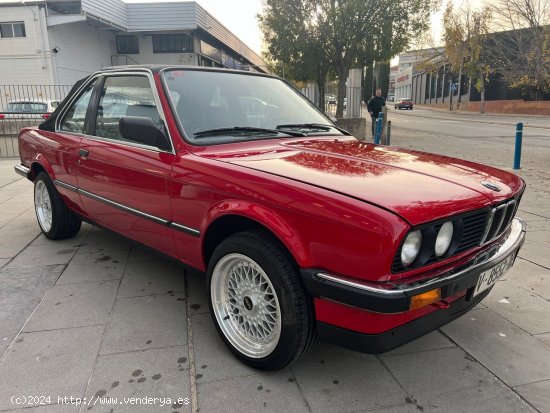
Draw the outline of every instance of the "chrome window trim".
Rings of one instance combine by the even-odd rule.
[[[102,74],[98,72],[93,74],[87,82],[83,83],[79,89],[78,89],[67,103],[57,118],[54,127],[56,133],[69,133],[77,135],[82,135],[82,133],[78,134],[79,133],[73,132],[65,131],[61,129],[61,125],[66,116],[69,109],[70,109],[77,99],[81,97],[82,91],[92,83],[96,81]],[[88,104],[89,107],[89,101]]]
[[[396,289],[384,289],[373,285],[369,285],[344,279],[336,275],[323,272],[316,273],[315,276],[319,278],[361,290],[369,291],[388,296],[414,293],[424,289],[429,286],[440,282],[446,282],[451,281],[491,261],[496,261],[510,251],[520,240],[525,233],[525,222],[521,219],[516,217],[512,220],[511,231],[507,238],[499,247],[497,252],[492,256],[477,263],[475,256],[471,261],[473,264],[462,270],[453,274],[445,274],[428,279],[423,282],[417,283],[413,285],[404,285],[400,286]],[[483,255],[483,252],[478,255]]]
[[[59,180],[53,180],[55,185],[77,193],[108,205],[122,210],[142,218],[147,219],[156,223],[178,231],[186,233],[195,237],[200,237],[201,232],[199,230],[153,215],[106,198],[85,190],[79,188]]]
[[[130,146],[148,150],[159,153],[169,153],[175,155],[176,153],[172,137],[167,124],[164,110],[163,110],[154,79],[152,71],[148,69],[136,69],[133,71],[128,71],[114,72],[102,71],[94,73],[90,79],[80,87],[56,120],[55,129],[56,133],[66,133],[77,136],[99,141],[106,141],[114,143],[118,143],[124,146]],[[157,110],[164,125],[171,146],[171,150],[163,150],[157,147],[153,146],[119,140],[81,133],[65,131],[60,128],[61,123],[65,116],[68,110],[80,95],[83,89],[102,76],[106,77],[119,76],[129,76],[142,76],[148,78]]]

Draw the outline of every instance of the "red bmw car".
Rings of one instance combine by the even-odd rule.
[[[487,295],[496,281],[511,267],[524,240],[525,226],[515,215],[526,184],[512,173],[463,160],[360,142],[335,124],[284,80],[264,74],[197,67],[114,67],[94,74],[79,82],[50,118],[36,128],[24,128],[19,135],[21,162],[14,169],[34,183],[35,210],[41,231],[50,239],[73,237],[79,230],[82,220],[102,226],[155,249],[205,273],[212,318],[224,342],[240,360],[261,370],[281,369],[307,352],[319,337],[363,352],[382,353],[420,336],[464,314]]]

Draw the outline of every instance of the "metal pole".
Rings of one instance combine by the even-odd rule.
[[[454,89],[453,91],[452,77],[451,80],[449,82],[449,93],[450,97],[449,104],[449,111],[452,111],[453,109],[452,105],[453,95]]]
[[[513,168],[514,170],[518,170],[520,169],[521,157],[522,141],[523,127],[523,123],[519,121],[516,125],[515,147],[514,160]]]
[[[380,112],[377,121],[375,137],[375,144],[380,144],[381,134],[382,133],[383,117],[384,116],[382,112]]]
[[[386,145],[390,145],[391,139],[391,121],[388,120],[387,123],[386,141]]]

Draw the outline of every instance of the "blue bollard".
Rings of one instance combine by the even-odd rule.
[[[380,112],[377,120],[376,125],[374,141],[375,144],[380,144],[381,136],[382,132],[383,120],[383,114],[384,113]]]
[[[514,160],[513,168],[514,170],[518,170],[520,169],[521,157],[522,141],[523,127],[523,123],[519,121],[516,125],[515,147]]]

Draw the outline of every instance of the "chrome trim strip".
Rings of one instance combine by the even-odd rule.
[[[495,209],[491,209],[489,212],[489,216],[487,221],[483,236],[482,237],[479,245],[483,245],[485,242],[491,228],[495,213]]]
[[[135,209],[105,198],[81,189],[76,190],[80,194],[88,197],[95,200],[106,204],[130,213],[157,223],[168,226],[170,221]]]
[[[63,188],[74,192],[78,192],[78,188],[72,185],[66,183],[62,181],[57,180],[53,180],[53,183],[57,186],[59,186]]]
[[[374,292],[386,295],[403,295],[405,292],[405,290],[392,290],[373,287],[340,278],[336,276],[332,275],[328,273],[316,273],[315,276],[322,279],[335,282],[336,283],[344,285],[362,290]]]
[[[22,164],[17,164],[13,166],[16,173],[26,178],[28,178],[28,174],[30,173],[31,169],[27,167]]]
[[[78,193],[82,195],[116,208],[140,217],[171,228],[172,229],[189,234],[195,237],[200,237],[200,231],[187,226],[170,221],[127,206],[100,196],[58,180],[53,180],[55,185]]]
[[[174,222],[170,222],[169,226],[176,230],[198,237],[200,236],[200,231]]]
[[[503,226],[505,222],[505,219],[508,215],[510,208],[513,208],[516,201],[514,200],[510,200],[506,205],[506,207],[503,215],[502,216],[501,221],[495,234],[495,238],[496,237],[504,230]]]
[[[443,275],[439,277],[431,278],[422,283],[418,283],[411,286],[404,286],[398,289],[390,290],[363,284],[344,279],[332,274],[324,273],[316,273],[316,277],[361,290],[373,292],[384,295],[394,295],[414,293],[426,287],[436,283],[451,281],[489,262],[497,260],[508,253],[520,243],[525,236],[525,222],[519,218],[514,218],[512,222],[510,234],[504,243],[499,247],[497,252],[491,257],[485,260],[472,265],[459,272],[449,275]]]

